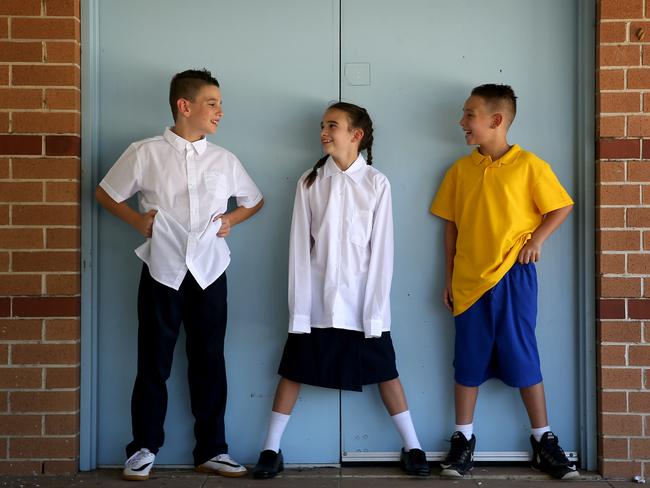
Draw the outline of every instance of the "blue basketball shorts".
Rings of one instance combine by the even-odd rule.
[[[539,356],[535,334],[537,307],[537,280],[535,264],[515,264],[502,279],[467,310],[455,318],[455,380],[458,384],[466,386],[478,386],[490,378],[500,378],[507,385],[518,388],[532,386],[542,381]]]

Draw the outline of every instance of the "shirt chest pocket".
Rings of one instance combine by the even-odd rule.
[[[231,193],[229,187],[227,179],[223,174],[216,172],[205,172],[204,176],[204,180],[208,194],[214,194],[218,198],[222,199],[226,199],[230,197]]]
[[[356,209],[352,214],[350,218],[350,241],[354,244],[360,246],[367,246],[370,238],[372,226],[372,211],[366,210],[360,210]]]

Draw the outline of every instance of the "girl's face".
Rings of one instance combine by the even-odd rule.
[[[351,128],[348,113],[338,109],[328,109],[324,115],[321,124],[320,140],[325,153],[330,155],[336,160],[345,160],[354,155],[353,161],[358,156],[359,148],[359,144],[363,135],[363,130]]]

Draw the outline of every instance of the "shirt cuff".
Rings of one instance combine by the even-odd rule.
[[[311,333],[311,317],[306,315],[294,315],[290,316],[289,325],[289,333]]]
[[[376,320],[364,320],[364,332],[365,338],[376,338],[381,337],[383,330],[383,320],[379,320],[375,319]]]

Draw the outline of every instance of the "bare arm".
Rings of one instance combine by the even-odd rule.
[[[537,262],[541,257],[541,248],[546,239],[563,223],[573,209],[573,204],[550,212],[546,214],[543,221],[537,229],[532,234],[531,238],[522,249],[518,256],[518,262],[522,264],[527,264],[531,262]]]
[[[156,212],[156,210],[151,210],[146,213],[140,213],[130,208],[126,202],[117,203],[103,188],[97,186],[95,194],[98,202],[103,207],[111,213],[132,226],[144,237],[151,237],[152,233],[153,223]]]
[[[453,311],[452,277],[453,275],[454,259],[456,251],[456,244],[458,232],[455,222],[450,221],[446,221],[444,238],[445,250],[445,268],[446,272],[445,281],[445,288],[443,296],[443,301],[448,310]]]
[[[222,219],[222,224],[217,234],[218,237],[225,237],[229,235],[232,227],[246,220],[251,217],[261,209],[265,201],[262,198],[254,207],[248,208],[241,206],[231,212],[217,216]]]

